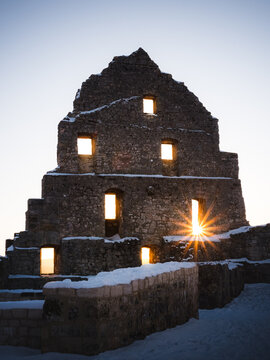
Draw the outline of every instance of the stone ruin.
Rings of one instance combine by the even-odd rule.
[[[190,268],[158,277],[154,280],[143,279],[141,283],[109,289],[80,291],[60,286],[59,291],[46,285],[44,289],[46,299],[42,317],[48,320],[42,333],[43,351],[81,352],[91,354],[126,344],[150,333],[188,321],[189,316],[197,316],[198,298],[201,306],[207,308],[222,306],[240,293],[245,282],[270,281],[268,261],[270,257],[270,225],[251,228],[246,219],[244,202],[238,172],[238,154],[219,151],[218,120],[212,116],[182,82],[175,81],[170,74],[163,73],[142,48],[127,56],[117,56],[101,74],[91,75],[77,92],[71,111],[58,125],[57,168],[44,174],[42,185],[42,199],[29,199],[26,215],[26,230],[16,234],[14,238],[6,241],[6,257],[0,260],[0,288],[21,288],[41,289],[46,282],[68,278],[76,282],[104,271],[132,267],[137,268],[146,263],[186,262],[196,261]],[[177,313],[175,299],[183,299],[183,307],[175,324],[173,313],[166,314],[168,321],[153,323],[149,317],[147,324],[135,325],[129,317],[123,323],[118,337],[109,344],[101,344],[104,332],[113,330],[112,319],[120,323],[119,313],[124,306],[130,313],[136,297],[136,304],[145,303],[149,316],[164,308],[164,300],[173,304],[173,311]],[[95,326],[76,336],[71,334],[78,311],[83,315],[77,326],[86,326],[83,319],[91,317],[85,307],[86,297],[95,316]],[[40,338],[20,341],[19,345],[41,347]],[[117,307],[116,316],[105,314],[99,304],[103,301],[107,309]],[[152,310],[147,298],[154,299],[159,292],[161,299]],[[10,338],[0,335],[0,342],[14,344]],[[93,345],[87,340],[94,332],[96,341]],[[65,309],[61,316],[59,300]],[[143,305],[138,305],[139,313],[143,313]],[[56,327],[59,332],[56,339],[53,332]],[[59,324],[67,322],[65,330]],[[70,319],[70,310],[76,314]],[[40,316],[38,327],[43,326]],[[128,326],[133,331],[127,335]]]
[[[58,125],[57,168],[44,176],[42,183],[42,199],[29,199],[26,217],[26,230],[16,235],[14,240],[7,242],[12,274],[40,275],[40,248],[53,247],[55,255],[54,274],[87,274],[122,267],[140,265],[140,247],[160,246],[165,235],[190,235],[191,208],[192,200],[198,201],[201,220],[207,222],[215,219],[211,226],[211,233],[219,233],[247,225],[240,181],[238,177],[238,154],[219,151],[218,120],[213,117],[183,83],[173,80],[171,75],[162,72],[142,48],[128,56],[116,57],[101,74],[92,75],[83,83],[74,100],[74,109]],[[105,198],[107,194],[113,194],[116,209],[114,219],[105,219]],[[129,238],[125,250],[112,240],[117,233],[121,239]],[[80,154],[78,147],[80,140],[89,145],[89,154]],[[172,159],[162,158],[162,146],[166,145]],[[144,98],[153,104],[149,112],[144,108]],[[86,242],[85,237],[94,240]]]

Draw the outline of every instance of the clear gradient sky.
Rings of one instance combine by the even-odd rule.
[[[246,205],[247,218],[253,226],[270,222],[270,33],[270,0],[179,0],[149,1],[106,0],[0,0],[0,94],[1,116],[0,128],[1,134],[0,151],[1,155],[0,198],[0,254],[4,252],[4,239],[13,237],[13,233],[24,230],[27,199],[41,197],[41,180],[44,173],[56,167],[57,124],[71,110],[75,94],[81,83],[93,73],[100,73],[116,55],[128,55],[139,47],[143,47],[164,72],[172,73],[174,79],[184,82],[219,122],[221,151],[238,152],[243,192]]]

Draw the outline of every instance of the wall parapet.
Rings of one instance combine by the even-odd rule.
[[[68,281],[46,284],[44,288],[45,302],[43,311],[45,320],[42,339],[42,350],[79,353],[86,354],[96,354],[103,351],[127,345],[137,339],[141,339],[151,333],[164,330],[186,322],[189,318],[198,316],[198,266],[193,263],[173,263],[152,264],[130,269],[118,269],[109,273],[103,273],[90,277],[88,281],[72,283]]]

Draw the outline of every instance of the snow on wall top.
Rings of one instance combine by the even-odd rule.
[[[177,236],[179,235],[171,236],[164,236],[163,238],[165,242],[176,242],[197,241],[204,242],[208,241],[215,242],[220,242],[221,239],[226,239],[230,238],[230,236],[235,234],[248,232],[251,228],[254,228],[251,226],[242,226],[242,227],[235,229],[229,231],[221,234],[218,234],[210,236],[209,237],[205,235],[197,236]]]
[[[211,177],[191,176],[167,176],[159,174],[151,174],[153,175],[145,174],[106,174],[86,173],[64,173],[52,172],[50,171],[46,173],[46,175],[57,176],[96,176],[103,177],[107,176],[124,177],[141,177],[156,178],[177,179],[196,179],[217,180],[231,180],[234,178],[228,177]]]
[[[79,281],[73,282],[70,280],[51,282],[45,284],[44,288],[72,288],[76,289],[83,288],[96,288],[104,286],[111,286],[119,284],[127,284],[131,283],[131,281],[148,277],[156,276],[163,273],[168,272],[174,271],[178,270],[182,268],[192,268],[198,266],[192,262],[169,262],[165,263],[150,264],[144,265],[138,267],[117,269],[109,272],[101,272],[93,276],[88,276],[88,281]]]
[[[61,121],[72,122],[73,122],[82,115],[87,114],[89,114],[101,111],[102,110],[107,109],[116,104],[121,102],[125,102],[124,103],[134,99],[138,98],[138,96],[133,96],[131,97],[118,99],[110,103],[99,107],[88,111],[81,111],[74,117],[67,116]],[[77,96],[76,94],[76,98],[77,100]],[[80,93],[79,94],[80,96]]]
[[[83,236],[77,236],[65,237],[61,239],[65,241],[76,240],[76,239],[81,240],[96,241],[101,240],[105,242],[106,243],[121,243],[127,241],[139,241],[139,239],[135,237],[129,237],[119,238],[121,237],[117,234],[110,238],[99,237],[89,236],[91,237]]]

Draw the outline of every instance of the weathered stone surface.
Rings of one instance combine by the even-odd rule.
[[[102,237],[106,235],[105,225],[115,226],[121,237],[130,236],[138,237],[145,246],[160,246],[162,237],[183,232],[191,215],[190,207],[192,199],[202,199],[206,210],[211,208],[210,220],[216,218],[215,225],[218,231],[224,231],[247,224],[240,182],[238,178],[238,159],[236,154],[219,151],[218,123],[184,84],[173,80],[171,75],[163,73],[142,48],[127,56],[116,57],[100,75],[92,75],[83,84],[75,99],[73,111],[58,124],[58,168],[43,177],[42,199],[29,199],[26,217],[26,230],[16,235],[13,242],[14,250],[8,252],[11,273],[40,274],[40,246],[51,246],[55,247],[55,273],[83,274],[129,266],[139,266],[139,248],[125,251],[125,246],[121,244],[99,244],[83,245],[78,241],[67,244],[61,240],[66,236],[91,236]],[[114,224],[104,221],[104,193],[115,191],[119,199],[117,219]],[[78,155],[77,137],[87,135],[91,137],[93,145],[92,155]],[[143,112],[143,99],[146,95],[154,97],[156,112],[151,115]],[[172,143],[174,157],[173,161],[161,159],[161,143]],[[153,263],[163,256],[156,252]]]
[[[59,297],[46,299],[44,309],[44,316],[45,320],[42,334],[42,351],[55,351],[88,354],[95,354],[107,350],[130,344],[134,340],[143,338],[152,332],[159,331],[184,323],[191,317],[198,317],[198,269],[196,265],[194,268],[185,268],[174,273],[173,282],[169,281],[171,277],[168,273],[163,276],[155,276],[155,281],[150,286],[147,279],[136,280],[129,284],[110,286],[110,296],[99,293],[98,289],[78,289],[77,294],[84,292],[84,296],[71,299],[68,295]],[[145,284],[140,287],[140,283]]]
[[[222,307],[232,300],[232,299],[240,294],[243,289],[244,285],[244,275],[243,270],[241,265],[237,266],[230,270],[227,264],[217,263],[216,264],[200,263],[199,266],[199,307],[205,309],[212,309],[218,307]]]

